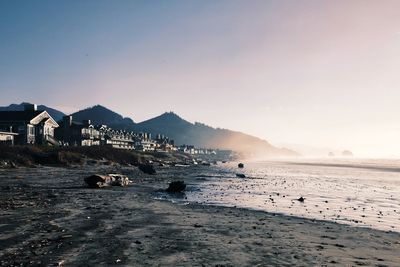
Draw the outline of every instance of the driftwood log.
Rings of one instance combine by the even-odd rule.
[[[84,180],[89,187],[94,188],[99,188],[113,186],[128,186],[130,182],[129,178],[126,176],[119,174],[115,174],[101,175],[95,174],[84,178]]]

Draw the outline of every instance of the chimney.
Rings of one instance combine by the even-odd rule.
[[[88,120],[83,120],[83,124],[86,126],[89,126],[91,124],[91,120],[87,119]]]
[[[72,124],[72,116],[70,115],[66,115],[68,116],[63,116],[63,121],[62,119],[63,123],[63,126],[66,127],[70,127]]]
[[[35,104],[24,104],[24,111],[36,111],[37,109],[37,105]]]

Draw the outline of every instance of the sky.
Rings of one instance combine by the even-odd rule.
[[[26,101],[51,106],[68,113],[97,104],[101,104],[138,122],[154,117],[166,111],[173,111],[191,122],[198,121],[212,126],[241,131],[263,138],[274,144],[304,144],[309,146],[351,150],[358,156],[379,157],[400,156],[400,74],[400,0],[340,0],[331,1],[307,0],[279,1],[233,0],[127,1],[123,0],[15,1],[1,0],[0,5],[0,106]]]

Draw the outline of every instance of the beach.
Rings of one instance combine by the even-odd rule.
[[[400,232],[400,183],[399,160],[343,158],[327,159],[293,159],[252,162],[245,162],[245,168],[238,168],[235,162],[221,164],[216,168],[212,168],[208,171],[199,172],[198,177],[204,181],[197,187],[199,191],[188,195],[188,201],[198,203],[232,207],[237,207],[253,209],[313,219],[327,220],[359,227],[367,227],[387,231],[393,231]],[[238,173],[246,178],[237,178]],[[302,197],[304,201],[297,201]]]
[[[112,265],[129,266],[359,266],[400,266],[400,233],[378,230],[366,227],[359,227],[322,220],[310,219],[242,208],[204,205],[187,201],[185,195],[174,196],[170,199],[161,199],[159,189],[165,189],[171,180],[183,180],[189,185],[188,190],[193,190],[191,185],[201,183],[202,178],[196,174],[207,170],[208,166],[174,167],[159,167],[157,175],[147,175],[140,172],[136,167],[115,165],[97,165],[93,166],[17,168],[0,170],[0,266],[108,266]],[[128,187],[116,187],[101,189],[92,189],[85,186],[82,178],[95,173],[119,173],[127,175],[134,183]]]

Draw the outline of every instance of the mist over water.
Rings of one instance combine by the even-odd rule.
[[[282,161],[254,162],[247,162],[244,169],[238,169],[236,163],[219,164],[219,168],[208,171],[197,173],[199,184],[192,186],[196,189],[187,193],[187,201],[208,204],[256,209],[271,212],[316,219],[328,220],[352,225],[400,232],[400,160],[361,160],[355,159],[347,160],[343,159],[339,160],[324,160]],[[246,178],[236,178],[236,172],[245,174]],[[305,198],[304,202],[297,201],[301,197]]]

